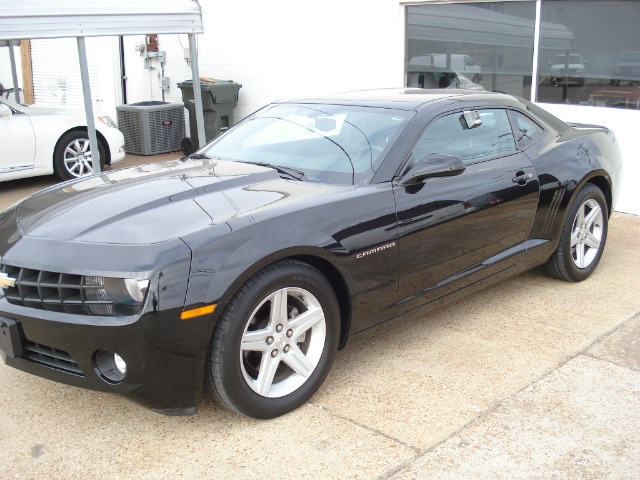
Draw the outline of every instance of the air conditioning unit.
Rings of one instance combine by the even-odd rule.
[[[145,101],[117,107],[117,115],[118,125],[125,138],[125,152],[140,155],[151,155],[181,150],[181,142],[185,136],[185,128],[184,107],[183,103],[172,103],[157,101]]]

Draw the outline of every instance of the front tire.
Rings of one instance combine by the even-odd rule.
[[[87,132],[83,131],[71,131],[63,135],[58,142],[54,152],[54,170],[57,176],[63,180],[68,180],[87,177],[94,173],[94,169],[91,149]],[[101,141],[98,138],[98,145],[100,156],[101,167],[104,167],[106,159],[106,153]]]
[[[562,229],[560,241],[556,250],[545,265],[546,272],[556,278],[572,282],[582,281],[590,276],[596,268],[602,255],[606,241],[608,229],[608,207],[602,191],[595,185],[587,184],[576,196],[570,207]]]
[[[274,418],[294,410],[309,400],[322,384],[332,365],[339,341],[340,314],[336,297],[330,283],[320,272],[308,264],[295,260],[284,260],[268,266],[249,279],[230,300],[215,329],[208,353],[205,377],[207,388],[218,401],[232,410],[247,416],[260,419]]]

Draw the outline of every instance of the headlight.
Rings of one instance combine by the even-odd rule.
[[[141,305],[147,290],[149,284],[149,280],[122,279],[110,278],[104,278],[104,288],[108,295],[113,302],[120,305]]]
[[[88,306],[92,314],[105,316],[130,315],[136,314],[140,310],[147,292],[149,284],[149,280],[145,280],[87,276],[85,280],[86,287],[85,288]]]
[[[99,116],[101,117],[97,117],[99,121],[106,125],[107,126],[113,128],[117,128],[117,124],[108,116]]]

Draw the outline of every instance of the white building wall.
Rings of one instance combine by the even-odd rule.
[[[200,76],[236,81],[242,85],[235,115],[236,121],[278,98],[358,89],[401,86],[404,81],[404,11],[397,0],[327,0],[318,4],[291,0],[246,0],[235,2],[201,1],[205,34],[198,36]],[[135,41],[142,41],[143,37],[125,37],[125,49],[127,74],[128,102],[162,98],[156,77],[141,67],[143,61],[134,49]],[[189,48],[187,35],[159,36],[160,50],[167,51],[166,75],[171,77],[171,90],[165,96],[166,100],[181,99],[181,93],[175,84],[192,76],[184,58],[182,46]]]

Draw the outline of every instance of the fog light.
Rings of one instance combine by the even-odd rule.
[[[102,379],[110,383],[119,383],[123,381],[127,373],[127,365],[123,358],[119,355],[113,352],[105,350],[98,350],[95,355],[95,369]]]
[[[126,362],[119,355],[114,353],[113,356],[114,364],[116,368],[117,371],[124,376],[126,376],[127,370]]]

